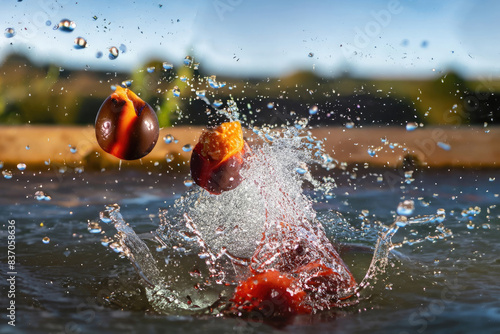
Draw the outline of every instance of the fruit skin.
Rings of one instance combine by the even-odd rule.
[[[267,318],[276,317],[287,317],[299,314],[308,314],[312,312],[312,308],[304,302],[306,297],[306,292],[297,285],[297,280],[291,276],[272,269],[251,276],[247,280],[240,282],[232,299],[233,304],[232,311],[247,315],[251,312],[257,311]]]
[[[159,134],[159,124],[156,114],[149,104],[145,102],[129,89],[117,86],[115,91],[102,104],[96,117],[95,126],[95,132],[98,143],[102,149],[120,159],[129,160],[139,159],[147,155],[155,146],[158,140]]]
[[[196,184],[213,194],[218,194],[235,188],[241,183],[242,179],[240,171],[244,164],[246,155],[252,151],[243,139],[243,134],[240,122],[227,122],[214,129],[204,131],[202,134],[198,143],[193,150],[190,165],[192,178]]]

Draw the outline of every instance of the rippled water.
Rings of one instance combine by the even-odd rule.
[[[139,278],[129,261],[101,244],[101,236],[88,232],[88,221],[96,219],[106,203],[119,203],[125,219],[139,235],[155,229],[158,224],[157,211],[168,206],[186,190],[184,183],[185,175],[175,178],[171,175],[133,171],[71,174],[16,172],[12,179],[2,179],[0,199],[2,251],[0,257],[1,273],[8,272],[6,255],[7,226],[9,220],[16,220],[16,329],[7,326],[3,310],[1,333],[25,331],[30,332],[151,332],[272,332],[278,330],[289,332],[390,332],[403,333],[444,332],[497,332],[500,325],[500,288],[497,280],[500,273],[499,214],[498,202],[500,171],[436,170],[414,174],[416,188],[406,195],[415,199],[415,215],[432,214],[442,207],[448,216],[444,222],[454,235],[446,240],[425,241],[417,244],[407,243],[393,251],[388,271],[370,299],[350,308],[294,318],[285,323],[264,323],[257,319],[246,320],[228,317],[172,315],[159,314],[152,309]],[[367,170],[355,180],[336,172],[339,185],[334,198],[315,206],[319,215],[335,210],[343,215],[348,224],[325,223],[329,238],[350,244],[341,253],[357,280],[361,280],[370,262],[371,254],[364,246],[373,247],[376,242],[378,221],[388,225],[392,221],[401,196],[401,190],[383,182],[377,182],[377,175],[389,172]],[[434,227],[420,226],[400,229],[394,242],[414,239],[434,232]],[[6,308],[7,282],[2,278],[1,310]],[[37,200],[35,194],[42,189],[52,200]]]

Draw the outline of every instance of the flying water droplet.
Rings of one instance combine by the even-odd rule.
[[[308,52],[308,57],[312,58],[314,55],[314,53],[310,52],[309,54]]]
[[[6,38],[10,38],[14,37],[16,33],[14,29],[15,28],[6,28],[4,32],[4,34]]]
[[[76,23],[67,19],[64,19],[60,21],[56,29],[58,28],[60,30],[64,32],[73,32],[76,27]]]
[[[122,87],[126,88],[131,87],[132,83],[132,80],[125,80],[127,81],[123,81],[121,84]]]
[[[109,48],[109,59],[113,60],[117,58],[119,56],[119,52],[118,48],[113,46]]]
[[[166,154],[165,159],[167,163],[169,163],[173,161],[174,159],[174,155],[169,153],[170,154]]]
[[[190,56],[186,56],[183,62],[185,66],[191,67],[190,66],[192,65],[193,61],[192,57]]]
[[[173,69],[173,64],[167,62],[163,62],[162,67],[163,65],[164,70],[169,70]]]
[[[101,233],[102,229],[98,222],[90,221],[88,223],[88,230],[89,232],[94,234]]]
[[[196,96],[199,97],[205,97],[206,93],[206,91],[204,90],[197,90],[196,92]]]
[[[70,152],[73,154],[77,153],[77,148],[74,146],[70,145],[69,144]]]
[[[449,144],[443,142],[439,142],[438,141],[437,146],[444,150],[448,151],[452,148],[451,147]]]
[[[83,49],[87,47],[87,40],[82,37],[77,37],[74,41],[74,45],[75,49]]]
[[[223,102],[220,100],[215,100],[213,103],[214,107],[218,107],[222,106]]]
[[[24,163],[18,163],[17,166],[18,170],[24,171],[26,168],[26,164]]]
[[[149,73],[153,73],[155,71],[155,67],[153,66],[151,67],[147,67],[147,72]]]
[[[412,131],[418,128],[418,123],[414,122],[411,122],[406,124],[406,130],[408,131]]]
[[[45,244],[49,244],[50,242],[50,238],[48,237],[44,237],[42,240],[43,243]]]
[[[309,110],[309,114],[311,115],[313,115],[317,114],[318,110],[318,107],[316,105],[312,106]]]
[[[267,104],[267,108],[269,109],[273,109],[274,107],[274,102],[270,102]]]
[[[307,173],[307,170],[303,168],[299,167],[298,167],[295,169],[296,171],[299,175],[303,175]]]
[[[190,152],[192,150],[192,146],[191,144],[187,144],[183,146],[182,149],[184,152]]]
[[[193,181],[191,180],[184,180],[184,185],[187,187],[191,187],[193,185]]]
[[[113,240],[106,236],[105,237],[101,239],[101,244],[106,247],[110,244]]]
[[[163,139],[166,144],[172,144],[170,143],[174,142],[174,138],[173,135],[169,134],[165,136],[164,137]]]
[[[181,96],[180,95],[180,89],[177,87],[179,86],[175,86],[172,91],[174,96],[177,97]]]
[[[414,201],[412,200],[406,200],[398,204],[397,210],[397,214],[403,216],[408,216],[412,214],[413,214],[414,208]]]
[[[101,211],[99,214],[99,218],[102,223],[108,224],[112,222],[112,220],[109,216],[109,212],[105,211]]]
[[[354,123],[352,122],[347,122],[345,125],[345,126],[347,129],[351,129],[354,128]]]
[[[50,201],[52,197],[46,194],[42,191],[36,191],[34,196],[36,200],[40,201],[44,200],[46,201]]]
[[[96,53],[96,58],[102,58],[103,54],[103,52],[99,51]]]
[[[370,156],[373,157],[376,155],[376,150],[372,148],[369,148],[367,151]]]

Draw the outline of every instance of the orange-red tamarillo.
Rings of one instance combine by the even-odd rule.
[[[302,288],[297,285],[297,279],[289,275],[280,272],[276,270],[267,270],[263,272],[252,276],[239,284],[232,299],[233,303],[233,311],[240,312],[243,314],[247,314],[253,311],[258,311],[265,317],[285,317],[300,314],[307,314],[312,312],[312,308],[305,303],[306,293]]]
[[[225,191],[233,189],[239,185],[242,180],[240,171],[244,163],[245,155],[251,151],[243,138],[243,133],[240,122],[227,122],[222,124],[216,128],[204,131],[201,135],[198,143],[193,150],[190,166],[191,170],[191,175],[196,184],[213,194],[219,194]]]
[[[99,144],[103,150],[121,159],[128,160],[140,159],[146,155],[153,149],[157,142],[159,135],[159,125],[157,116],[149,104],[145,102],[129,89],[117,86],[115,91],[102,104],[96,117],[95,126],[96,137]]]

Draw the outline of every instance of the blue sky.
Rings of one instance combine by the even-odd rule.
[[[289,73],[299,69],[313,70],[324,76],[335,76],[345,72],[360,76],[430,76],[453,68],[470,77],[500,76],[500,67],[497,60],[500,54],[500,24],[497,16],[500,11],[500,2],[492,0],[444,0],[438,1],[422,0],[304,1],[240,0],[150,1],[22,0],[3,1],[0,17],[4,29],[13,27],[17,34],[10,39],[0,35],[0,58],[13,51],[25,52],[35,61],[54,63],[63,67],[115,70],[134,70],[149,59],[156,58],[177,64],[188,54],[194,56],[206,70],[214,74],[274,76]],[[64,17],[77,23],[76,29],[69,33],[52,29]],[[128,50],[113,61],[107,57],[108,47],[125,45]],[[73,40],[80,36],[87,39],[88,47],[79,51],[73,47]],[[98,51],[105,53],[102,58],[95,57]]]

